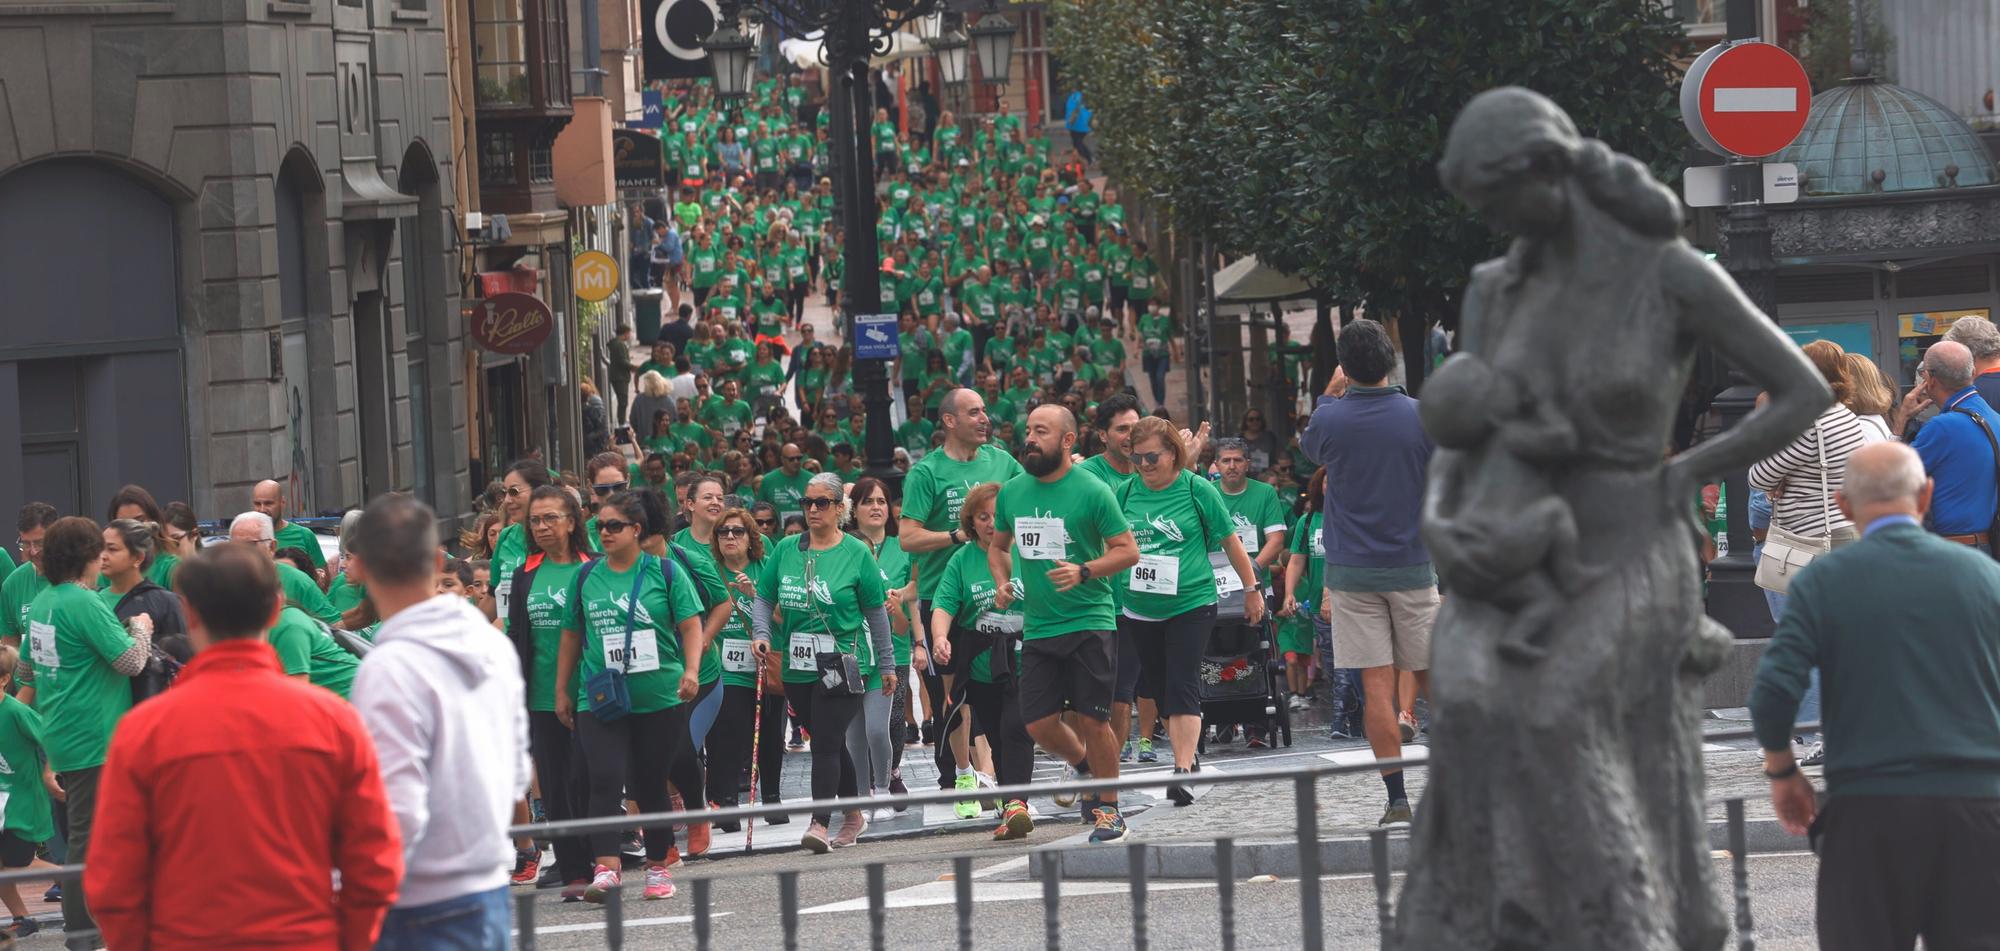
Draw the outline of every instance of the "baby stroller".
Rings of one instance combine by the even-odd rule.
[[[1201,664],[1202,753],[1211,727],[1240,725],[1247,731],[1261,730],[1273,745],[1292,746],[1290,711],[1279,686],[1282,680],[1275,657],[1276,630],[1269,613],[1256,625],[1245,621],[1244,591],[1240,589],[1221,595],[1217,607],[1217,619]]]

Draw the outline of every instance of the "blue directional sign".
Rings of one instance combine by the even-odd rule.
[[[642,114],[636,126],[640,128],[659,129],[663,124],[663,93],[649,90],[642,93]]]
[[[860,359],[895,359],[899,354],[899,338],[898,315],[892,314],[857,314],[854,318],[855,329],[854,356]]]

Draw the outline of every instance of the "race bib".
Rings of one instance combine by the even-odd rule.
[[[1066,530],[1061,519],[1049,517],[1029,517],[1016,519],[1015,530],[1016,542],[1023,558],[1027,560],[1056,560],[1064,558],[1066,553]]]
[[[992,635],[1007,634],[1017,634],[1023,631],[1024,623],[1023,615],[1017,612],[1000,612],[988,611],[978,616],[974,622],[974,628],[981,633]]]
[[[1261,547],[1257,530],[1254,526],[1238,525],[1234,530],[1246,553],[1254,557],[1259,552]]]
[[[726,321],[734,321],[737,319],[738,309],[733,306],[729,306],[725,305],[720,308]]]
[[[38,671],[44,672],[52,671],[62,667],[56,641],[56,631],[52,624],[32,620],[28,625],[31,658]]]
[[[794,263],[788,266],[788,273],[795,281],[804,280],[807,270],[806,265]]]
[[[724,639],[722,643],[722,664],[725,671],[737,673],[746,673],[752,671],[755,666],[751,641],[747,639]]]
[[[1143,274],[1133,274],[1131,281],[1132,289],[1145,290],[1150,288],[1150,276]]]
[[[657,637],[649,630],[643,631],[635,630],[631,642],[629,659],[625,657],[625,640],[622,632],[604,641],[604,660],[606,668],[619,668],[623,663],[626,674],[637,674],[659,670],[660,666]]]
[[[1240,578],[1225,554],[1218,552],[1211,553],[1210,559],[1219,595],[1225,596],[1244,589]]]
[[[792,671],[817,671],[815,641],[811,636],[795,634],[790,642],[788,653],[788,666]]]
[[[1142,554],[1137,564],[1130,571],[1129,588],[1136,592],[1169,595],[1178,594],[1178,578],[1179,562],[1177,557],[1168,555]]]

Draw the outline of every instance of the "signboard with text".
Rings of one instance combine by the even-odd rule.
[[[620,128],[612,130],[613,175],[618,188],[661,188],[665,183],[664,155],[658,138],[644,131]]]
[[[900,354],[898,314],[857,314],[854,318],[855,331],[854,356],[860,359],[894,359]]]
[[[532,353],[544,344],[554,329],[555,317],[548,304],[529,294],[509,292],[496,295],[471,303],[472,318],[469,332],[479,347],[490,352],[518,355]]]

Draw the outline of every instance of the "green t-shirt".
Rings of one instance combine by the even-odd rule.
[[[313,531],[295,522],[288,521],[283,528],[277,529],[274,534],[276,550],[295,547],[306,552],[317,569],[323,569],[327,566],[317,536]]]
[[[1114,494],[1128,519],[1141,556],[1138,564],[1119,575],[1124,610],[1143,619],[1165,620],[1218,602],[1218,590],[1208,553],[1219,549],[1231,526],[1215,485],[1183,469],[1163,490],[1151,490],[1142,479],[1130,479]]]
[[[493,555],[490,563],[489,578],[491,589],[495,594],[497,617],[509,617],[512,576],[525,561],[527,556],[527,540],[524,526],[518,523],[504,527],[496,542]],[[670,492],[667,496],[670,504],[673,497]],[[633,478],[637,478],[635,470]]]
[[[1265,544],[1267,532],[1287,530],[1289,519],[1289,511],[1269,484],[1252,479],[1247,481],[1243,492],[1233,495],[1219,491],[1232,523],[1231,528],[1242,543],[1247,555],[1254,561]],[[1260,575],[1266,573],[1260,568]]]
[[[360,661],[340,646],[323,627],[307,614],[295,607],[287,606],[280,614],[279,622],[267,634],[267,639],[276,652],[287,675],[308,674],[309,682],[347,698]]]
[[[726,686],[754,688],[757,675],[750,620],[753,598],[731,586],[726,591],[736,605],[716,637],[722,662],[722,683]],[[741,571],[754,581],[760,578],[764,562],[752,560]],[[718,562],[718,571],[728,579],[733,581],[734,572]]]
[[[768,554],[757,587],[758,597],[772,604],[780,617],[772,632],[772,649],[780,652],[784,683],[809,683],[817,679],[816,645],[814,635],[832,635],[834,649],[858,657],[874,652],[866,643],[865,610],[884,605],[886,596],[879,569],[865,542],[845,534],[834,547],[802,553],[796,540],[788,538],[779,541]],[[792,650],[793,640],[799,641],[799,650]]]
[[[812,473],[802,468],[796,476],[787,476],[782,469],[770,471],[763,475],[756,494],[756,500],[771,503],[778,511],[780,525],[790,516],[803,514],[802,498]]]
[[[180,560],[177,556],[170,554],[156,554],[145,570],[145,578],[160,586],[172,590],[172,578]]]
[[[1098,575],[1066,591],[1057,591],[1046,575],[1057,559],[1080,565],[1103,555],[1106,540],[1129,532],[1131,527],[1104,483],[1088,473],[1069,471],[1051,483],[1022,472],[1004,483],[996,500],[995,529],[1012,534],[1016,555],[1022,562],[1026,639],[1040,639],[1081,631],[1110,631],[1116,626],[1112,594],[1113,578]]]
[[[22,687],[35,687],[35,709],[43,718],[45,747],[52,770],[61,773],[102,766],[115,725],[133,703],[129,678],[113,669],[110,663],[132,647],[135,642],[100,597],[75,582],[47,588],[34,598],[28,609],[27,638],[21,652],[19,678]]]
[[[755,364],[749,368],[748,375],[752,392],[759,397],[776,399],[780,397],[787,375],[783,366],[774,360]]]
[[[349,610],[358,605],[366,598],[366,585],[356,585],[349,582],[344,571],[335,576],[326,593],[327,602],[336,611],[343,615]]]
[[[739,399],[733,401],[719,400],[704,407],[702,414],[703,421],[721,431],[725,437],[733,437],[735,433],[751,425],[754,418],[754,411],[748,402]]]
[[[4,546],[0,546],[0,583],[4,581],[12,572],[16,566],[11,556]]]
[[[50,798],[42,780],[43,720],[37,712],[13,697],[0,694],[0,790],[5,792],[4,828],[24,841],[38,843],[51,839],[54,834]]]
[[[310,616],[329,625],[339,624],[340,613],[334,609],[314,580],[307,574],[286,562],[276,562],[275,566],[287,603],[298,608]]]
[[[589,710],[589,698],[583,686],[609,664],[619,664],[624,657],[627,610],[634,619],[626,681],[633,713],[648,713],[680,705],[679,687],[685,663],[677,627],[684,619],[700,617],[700,600],[683,567],[673,566],[674,583],[669,589],[660,559],[644,554],[623,573],[614,570],[606,559],[599,562],[572,592],[565,628],[582,634],[581,659],[572,684],[578,710]],[[639,572],[639,601],[632,605],[635,572]]]
[[[1174,332],[1172,316],[1164,314],[1142,313],[1138,320],[1137,325],[1146,355],[1158,357],[1169,355],[1169,345]]]
[[[931,445],[931,438],[935,428],[933,423],[926,417],[919,416],[908,419],[896,429],[897,444],[910,452],[912,456],[920,461],[929,450]]]
[[[1142,303],[1151,300],[1153,296],[1153,283],[1158,267],[1150,257],[1135,257],[1128,266],[1129,278],[1128,299]]]
[[[959,330],[947,335],[941,343],[941,349],[945,357],[945,362],[949,372],[956,373],[963,364],[965,357],[973,351],[973,334],[962,326]]]
[[[927,453],[910,470],[905,479],[902,517],[917,520],[925,529],[944,533],[959,527],[960,513],[965,496],[975,487],[986,482],[1004,483],[1024,472],[1019,462],[999,447],[989,444],[980,446],[972,460],[963,462],[953,459],[943,450]],[[918,577],[920,599],[932,600],[937,582],[957,546],[948,546],[942,549],[912,554]]]
[[[1317,607],[1324,587],[1324,565],[1325,555],[1321,512],[1314,511],[1301,516],[1293,527],[1287,548],[1293,554],[1305,556],[1308,560],[1298,588],[1292,595],[1301,604],[1311,603]]]
[[[886,536],[880,548],[875,551],[875,559],[881,574],[885,590],[903,588],[909,581],[912,563],[910,555],[902,550],[899,539],[894,536]],[[907,667],[912,662],[913,640],[910,632],[898,634],[893,630],[893,617],[891,635],[895,659],[899,669]],[[862,667],[872,669],[875,663],[871,653],[862,659]],[[915,614],[915,606],[905,603],[905,613]]]
[[[0,585],[0,636],[20,640],[26,636],[29,607],[34,598],[49,587],[39,570],[31,562],[23,562],[14,569]]]
[[[723,602],[729,595],[722,575],[709,546],[704,545],[693,537],[690,528],[684,528],[670,540],[670,544],[679,549],[685,560],[679,557],[674,558],[676,568],[693,574],[698,584],[697,597],[701,604],[705,625],[707,612]],[[720,678],[722,671],[721,645],[718,638],[706,644],[697,677],[699,683],[705,685],[713,683]]]
[[[533,573],[527,596],[526,608],[529,621],[532,653],[528,703],[531,711],[554,712],[555,691],[560,639],[569,614],[568,603],[576,575],[584,562],[559,563],[545,558]]]
[[[936,588],[933,608],[947,611],[956,626],[994,635],[1011,634],[1018,638],[1023,630],[1021,564],[1018,553],[1012,555],[1014,600],[1007,611],[997,612],[993,610],[996,588],[984,548],[968,544],[959,547],[948,562]],[[983,651],[971,660],[969,671],[974,681],[992,683],[990,651]]]

